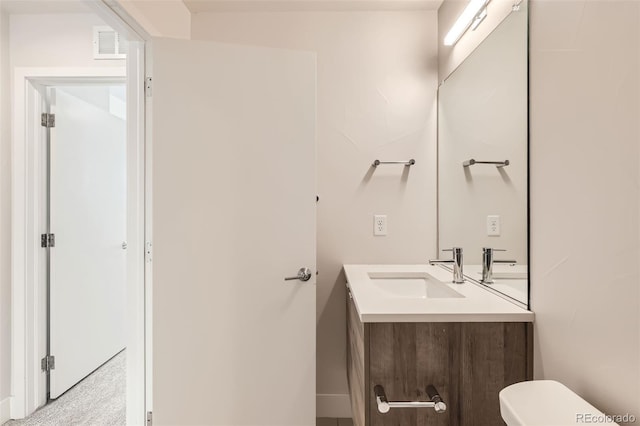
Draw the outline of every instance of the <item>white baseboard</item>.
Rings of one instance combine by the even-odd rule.
[[[9,420],[10,420],[10,398],[8,397],[0,401],[0,425],[4,423]]]
[[[350,398],[348,394],[316,394],[316,417],[321,418],[351,418],[352,416],[350,402]]]

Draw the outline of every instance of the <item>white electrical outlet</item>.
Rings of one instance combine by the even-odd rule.
[[[383,236],[387,235],[387,216],[385,215],[374,215],[374,235],[377,236]]]
[[[500,236],[501,226],[500,220],[500,216],[498,215],[488,215],[487,218],[487,235],[490,236]]]

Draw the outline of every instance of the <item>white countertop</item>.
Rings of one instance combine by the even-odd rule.
[[[486,286],[492,289],[521,302],[526,305],[528,297],[528,281],[526,278],[528,271],[528,265],[516,264],[517,265],[505,264],[493,264],[494,284],[486,284]],[[482,276],[482,265],[464,265],[464,275],[480,283]],[[508,275],[515,275],[520,273],[523,278],[513,278]]]
[[[479,285],[472,282],[461,284],[452,284],[452,272],[440,267],[423,264],[416,265],[344,265],[347,283],[353,297],[361,322],[533,322],[535,314],[507,300],[484,289]],[[454,298],[431,298],[389,297],[383,292],[376,290],[370,277],[370,273],[376,274],[385,273],[425,273],[442,282],[449,288],[463,296]]]

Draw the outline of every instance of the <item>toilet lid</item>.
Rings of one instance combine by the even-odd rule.
[[[539,380],[517,383],[504,388],[499,394],[501,414],[508,426],[564,426],[589,424],[608,425],[618,425],[600,411],[559,382],[551,380]]]

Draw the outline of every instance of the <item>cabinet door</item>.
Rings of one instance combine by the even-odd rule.
[[[370,385],[367,391],[370,399],[369,426],[416,426],[420,425],[449,426],[459,426],[458,400],[459,390],[459,364],[460,356],[458,348],[460,329],[459,324],[451,323],[378,323],[370,325]],[[425,388],[431,384],[436,387],[448,407],[446,413],[436,413],[433,409],[423,408],[409,408],[393,409],[384,415],[378,412],[372,387],[379,384],[383,386],[389,401],[429,401]]]
[[[363,426],[367,425],[367,414],[369,410],[370,402],[369,395],[367,391],[369,387],[369,363],[368,359],[369,355],[368,347],[365,343],[369,343],[369,324],[364,324],[360,321],[354,301],[349,297],[347,300],[347,319],[348,323],[347,330],[347,376],[349,388],[353,421],[355,426]]]
[[[527,323],[461,323],[460,360],[460,381],[461,395],[460,402],[461,424],[467,426],[504,425],[499,408],[499,392],[505,387],[518,382],[532,379],[529,362],[531,325]]]
[[[499,391],[505,387],[516,382],[532,379],[531,359],[532,355],[531,324],[527,323],[375,323],[369,324],[369,384],[366,390],[370,403],[367,426],[416,426],[420,425],[469,426],[503,425],[499,407]],[[393,409],[384,415],[378,412],[372,388],[378,384],[383,386],[389,401],[427,401],[426,388],[430,384],[434,385],[447,405],[447,412],[439,414],[428,408],[407,408]]]

